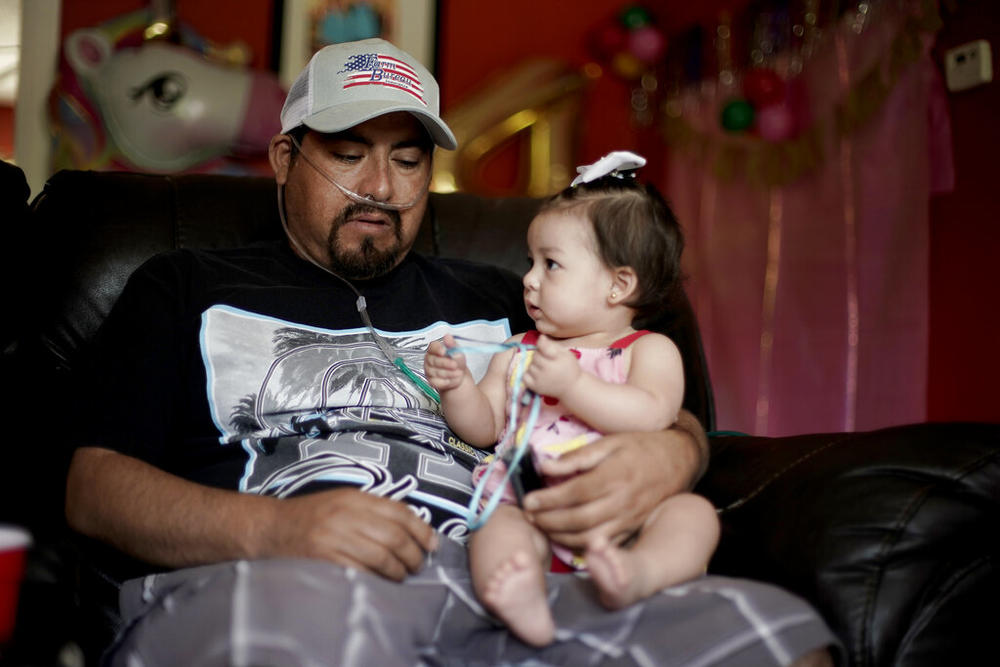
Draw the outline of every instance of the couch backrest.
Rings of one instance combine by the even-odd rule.
[[[39,286],[16,350],[38,374],[52,373],[52,384],[72,368],[79,350],[97,331],[133,270],[155,253],[178,248],[209,248],[234,247],[251,242],[282,237],[274,182],[271,178],[189,174],[176,176],[66,170],[55,174],[32,203],[26,247],[15,251],[24,262],[25,283]],[[433,194],[415,249],[426,254],[461,257],[497,264],[521,274],[526,267],[525,231],[541,200],[522,198],[486,198],[470,194]],[[685,404],[709,430],[714,426],[714,412],[709,379],[695,319],[686,301],[665,312],[653,327],[673,337],[684,355],[687,387]]]

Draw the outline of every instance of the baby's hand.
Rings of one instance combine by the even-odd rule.
[[[570,350],[562,347],[544,335],[540,335],[538,339],[532,360],[525,373],[525,385],[537,394],[559,398],[569,391],[580,375],[581,371],[577,358]]]
[[[425,355],[424,370],[429,384],[438,391],[446,391],[457,388],[462,382],[467,372],[467,366],[465,356],[461,354],[451,356],[447,353],[450,348],[457,347],[454,339],[449,333],[441,340],[432,342],[429,346]]]

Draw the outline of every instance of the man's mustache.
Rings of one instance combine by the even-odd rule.
[[[401,216],[398,211],[387,209],[383,209],[358,203],[351,203],[346,206],[336,218],[335,223],[337,227],[344,225],[348,219],[355,216],[369,214],[385,214],[393,224],[397,231],[401,225]]]

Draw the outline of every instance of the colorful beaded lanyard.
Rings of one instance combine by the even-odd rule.
[[[497,444],[497,449],[504,448],[504,454],[491,460],[476,486],[468,507],[467,525],[472,532],[483,526],[495,510],[502,498],[503,490],[520,467],[523,458],[528,449],[528,440],[536,423],[541,403],[541,396],[524,387],[523,376],[528,364],[528,356],[524,352],[535,350],[536,346],[517,342],[489,343],[456,336],[455,339],[467,341],[470,345],[457,346],[448,350],[449,356],[473,352],[495,354],[514,348],[522,352],[514,369],[510,406],[508,411],[507,428],[503,440]],[[488,481],[502,460],[506,468],[502,482],[481,511],[477,511]],[[518,428],[521,404],[530,404],[529,413],[522,426]],[[515,489],[520,499],[520,487],[514,483]],[[514,446],[509,446],[511,439],[515,439]]]

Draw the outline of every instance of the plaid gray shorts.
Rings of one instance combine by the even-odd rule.
[[[291,559],[231,562],[129,580],[121,590],[121,609],[126,625],[105,659],[111,665],[147,666],[162,665],[360,665],[677,665],[785,665],[811,650],[839,644],[816,612],[804,601],[770,585],[710,575],[664,591],[618,612],[607,611],[598,601],[590,581],[578,574],[550,574],[549,597],[557,627],[556,642],[543,649],[533,649],[517,640],[479,605],[472,591],[464,547],[445,539],[423,570],[400,584],[319,561]]]

